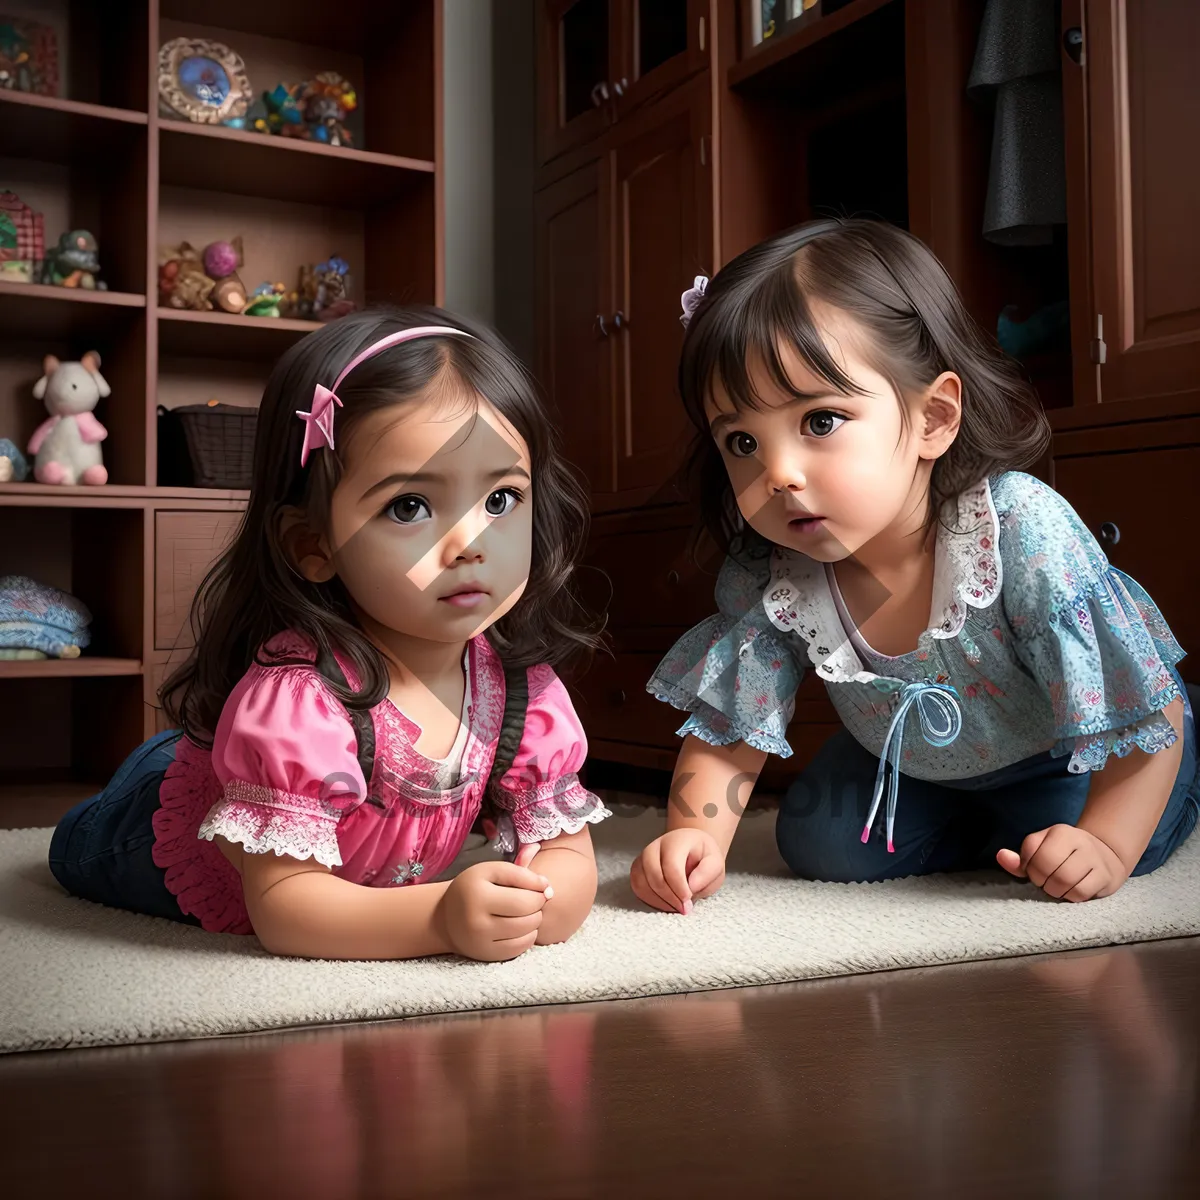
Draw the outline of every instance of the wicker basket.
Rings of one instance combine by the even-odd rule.
[[[169,410],[159,406],[160,485],[213,488],[246,489],[251,487],[254,444],[258,412],[256,408],[210,401],[206,404],[182,406]]]

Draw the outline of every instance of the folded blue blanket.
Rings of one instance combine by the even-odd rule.
[[[91,613],[78,599],[59,589],[40,584],[25,576],[0,576],[0,648],[37,650],[53,657],[73,657],[90,642]]]

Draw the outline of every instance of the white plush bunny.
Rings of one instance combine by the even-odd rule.
[[[34,387],[34,397],[44,401],[50,417],[40,425],[29,442],[28,453],[35,456],[34,477],[40,483],[68,485],[101,485],[107,482],[107,470],[103,465],[100,444],[107,436],[107,431],[92,414],[99,400],[110,395],[110,387],[99,372],[100,358],[99,353],[88,351],[79,362],[60,363],[54,356],[45,356],[43,363],[44,375]]]

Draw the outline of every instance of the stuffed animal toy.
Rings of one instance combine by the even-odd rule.
[[[92,414],[100,399],[110,395],[110,387],[99,372],[100,355],[89,351],[77,362],[60,363],[53,355],[43,359],[44,375],[34,387],[34,397],[43,400],[50,415],[36,430],[27,447],[28,453],[35,456],[34,477],[40,483],[64,485],[103,485],[109,477],[103,464],[100,444],[107,436],[107,431]]]
[[[52,285],[90,290],[107,290],[107,286],[99,277],[100,270],[97,239],[88,230],[78,229],[61,234],[58,244],[48,252],[41,269],[41,282]]]
[[[246,287],[237,274],[237,269],[244,265],[242,240],[239,235],[230,242],[223,241],[210,243],[204,250],[203,259],[205,274],[216,282],[210,298],[219,309],[230,313],[239,314],[243,312],[248,302]]]
[[[159,284],[160,301],[174,308],[209,312],[214,307],[210,297],[216,284],[205,272],[200,254],[190,243],[184,242],[178,246],[164,249],[160,254]]]
[[[23,482],[28,474],[28,467],[27,462],[17,445],[7,438],[0,438],[0,484],[11,482]]]

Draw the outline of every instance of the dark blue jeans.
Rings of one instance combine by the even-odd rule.
[[[784,796],[777,821],[777,844],[788,867],[801,878],[841,882],[866,882],[939,872],[997,867],[995,855],[1001,847],[1018,851],[1026,835],[1055,824],[1077,824],[1087,798],[1091,774],[1069,774],[1066,758],[1043,754],[976,778],[935,783],[901,776],[895,830],[895,853],[887,853],[882,806],[871,838],[865,845],[860,838],[873,796],[878,760],[843,729],[826,743]],[[1194,708],[1200,689],[1185,689],[1184,750],[1176,781],[1156,830],[1132,875],[1146,874],[1160,867],[1196,826],[1200,804]]]
[[[176,897],[165,886],[165,870],[154,863],[152,856],[154,840],[152,818],[159,805],[159,788],[168,766],[174,761],[178,729],[158,734],[138,747],[122,764],[102,792],[77,804],[58,822],[49,847],[49,867],[56,878],[70,894],[117,908],[197,925],[201,922],[180,910]]]

